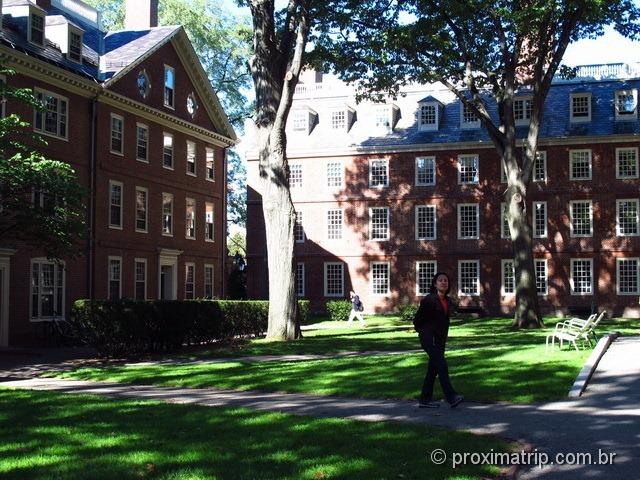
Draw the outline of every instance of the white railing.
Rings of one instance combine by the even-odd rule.
[[[626,78],[640,75],[640,63],[636,62],[637,63],[617,63],[605,64],[583,65],[576,67],[576,73],[578,78],[593,78],[597,79],[616,78]]]

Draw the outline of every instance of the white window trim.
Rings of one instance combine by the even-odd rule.
[[[144,187],[136,186],[135,209],[135,232],[142,233],[148,233],[149,215],[149,190]],[[138,218],[137,217],[137,195],[139,191],[144,191],[146,195],[145,196],[145,229],[139,229],[137,225]]]
[[[211,182],[215,182],[215,149],[211,147],[205,147],[205,180]],[[211,155],[212,161],[211,178],[209,175],[208,161],[209,159],[209,152]]]
[[[571,181],[588,181],[592,180],[593,170],[593,154],[591,149],[576,149],[574,150],[569,150],[569,176]],[[583,153],[588,151],[589,155],[589,176],[586,178],[577,178],[573,176],[573,161],[574,163],[573,153]]]
[[[620,296],[638,296],[640,293],[640,257],[617,257],[616,260],[616,294]],[[638,286],[638,290],[634,292],[620,292],[620,267],[621,261],[635,261],[636,265],[637,273],[638,277],[637,282]]]
[[[389,185],[389,159],[369,159],[369,188],[387,188]],[[386,169],[386,184],[374,185],[372,183],[373,177],[372,164],[374,162],[384,162]]]
[[[330,190],[340,189],[344,187],[345,176],[344,173],[344,163],[340,160],[329,160],[325,166],[326,170],[327,180],[325,183],[326,188]],[[329,178],[334,178],[329,176],[329,164],[338,164],[340,171],[340,185],[335,185],[329,186]]]
[[[329,241],[333,241],[342,240],[344,235],[344,210],[339,208],[330,208],[325,211],[326,227],[327,232],[326,239]],[[340,211],[341,220],[340,227],[340,234],[339,238],[329,238],[329,212],[334,211]]]
[[[513,101],[514,117],[515,125],[518,126],[526,126],[530,124],[530,116],[529,118],[519,119],[515,119],[515,102],[518,101],[526,102],[528,99],[531,103],[533,99],[533,95],[519,95],[515,97],[514,97]],[[526,110],[522,110],[525,111],[526,113]]]
[[[390,294],[391,290],[391,275],[390,262],[378,261],[372,261],[369,266],[370,278],[370,287],[369,291],[372,296],[377,297],[384,297]],[[387,287],[385,293],[374,293],[374,286],[373,269],[374,265],[385,265],[387,269]]]
[[[194,300],[197,298],[196,291],[196,266],[194,262],[185,262],[185,266],[184,273],[185,271],[184,286],[184,300]],[[187,283],[188,285],[187,278],[188,278],[187,273],[189,267],[193,267],[193,298],[187,298]]]
[[[533,238],[547,238],[548,234],[548,218],[547,201],[532,201],[532,227]],[[536,224],[535,220],[536,210],[536,204],[540,204],[544,205],[544,219],[545,217],[544,226],[544,232],[541,234],[536,234],[536,227],[535,229]]]
[[[174,212],[175,214],[175,198],[173,194],[166,192],[162,192],[161,203],[161,224],[162,236],[173,237],[173,233],[175,230],[175,220],[174,222],[175,217]],[[164,231],[164,200],[165,196],[171,196],[171,231],[172,232],[168,233]]]
[[[432,101],[427,101],[423,102],[418,102],[418,108],[416,113],[417,117],[417,123],[419,131],[438,131],[440,122],[440,106],[438,102]],[[422,123],[421,118],[421,110],[423,106],[433,106],[435,110],[435,123],[433,124]]]
[[[213,299],[215,296],[214,292],[215,278],[215,272],[213,264],[204,264],[203,269],[203,298],[208,298]],[[207,288],[207,270],[210,269],[212,274],[211,279],[211,297],[207,297],[206,286]]]
[[[615,169],[616,179],[626,180],[627,179],[637,179],[639,176],[639,168],[640,160],[638,156],[638,147],[624,147],[622,148],[616,148],[615,151],[616,158]],[[619,175],[619,153],[623,151],[635,151],[636,163],[636,170],[635,175],[630,176],[626,177]]]
[[[43,48],[46,43],[46,13],[38,11],[34,8],[29,8],[28,11],[28,27],[27,25],[28,42],[32,44]],[[43,42],[39,43],[32,40],[32,15],[36,15],[41,18],[42,22],[42,30]]]
[[[215,204],[212,202],[205,202],[205,220],[204,224],[205,242],[214,243],[215,243]],[[212,216],[213,216],[211,224],[213,225],[213,238],[207,238],[208,233],[207,232],[207,225],[208,225],[206,216],[207,214],[207,208],[208,204],[212,206]]]
[[[390,237],[390,232],[391,228],[390,223],[390,211],[389,207],[383,207],[369,207],[368,211],[369,213],[369,226],[368,224],[369,230],[368,241],[375,242],[388,241]],[[385,209],[386,213],[386,222],[387,230],[385,238],[372,239],[372,209]]]
[[[116,155],[120,156],[124,156],[124,142],[125,136],[124,121],[124,117],[115,113],[111,113],[110,116],[110,135],[109,141],[110,153]],[[117,151],[112,149],[113,143],[112,141],[113,137],[113,118],[120,120],[122,126],[121,135],[121,151]]]
[[[414,220],[415,240],[435,240],[437,237],[437,206],[433,204],[429,204],[427,205],[415,205],[414,210]],[[432,209],[434,221],[433,220],[434,230],[434,236],[419,237],[418,218],[418,211],[421,209]]]
[[[305,268],[305,266],[304,262],[297,262],[296,267],[296,271],[297,273],[297,269],[300,265],[302,268],[301,277],[296,277],[296,293],[298,298],[303,298],[306,294]],[[297,291],[298,283],[298,279],[301,278],[302,291],[300,292]]]
[[[415,262],[415,288],[416,296],[426,296],[429,292],[430,284],[432,279],[427,279],[428,283],[426,293],[421,293],[420,291],[418,279],[419,265],[422,264],[434,264],[433,272],[438,272],[437,265],[437,260],[419,260]]]
[[[185,169],[186,175],[196,177],[197,175],[197,146],[195,142],[191,140],[187,140],[186,143]],[[193,149],[194,153],[193,158],[193,164],[194,172],[189,172],[189,146],[193,144]]]
[[[532,181],[535,182],[547,182],[548,177],[547,162],[547,152],[545,151],[538,151],[537,153],[536,151],[536,156],[534,159],[534,168],[532,174]],[[538,159],[538,158],[542,159],[544,167],[544,179],[536,179],[535,176],[535,163]]]
[[[500,290],[501,292],[501,296],[506,297],[511,297],[515,296],[516,292],[515,269],[515,264],[513,259],[501,259],[501,286]],[[513,264],[512,268],[514,272],[513,278],[514,286],[514,292],[505,292],[505,265],[509,263]]]
[[[571,200],[570,203],[569,215],[570,219],[570,238],[588,238],[593,236],[594,225],[593,224],[594,220],[593,215],[593,203],[591,199],[587,199],[583,200]],[[573,204],[583,204],[588,202],[589,206],[590,230],[589,234],[575,234],[574,231]]]
[[[478,129],[482,126],[481,125],[480,119],[479,116],[475,122],[465,122],[464,119],[464,102],[460,101],[459,103],[460,107],[459,109],[460,121],[460,128],[463,129]]]
[[[372,127],[376,132],[380,132],[389,133],[393,131],[395,125],[394,110],[394,104],[374,104],[372,114]],[[379,117],[377,113],[382,112],[386,109],[386,114],[388,125],[376,125],[376,122]]]
[[[338,132],[342,131],[347,132],[350,130],[350,115],[351,113],[350,108],[344,107],[340,108],[332,108],[329,112],[329,130],[333,132]],[[333,117],[334,114],[340,113],[341,111],[344,115],[344,126],[338,128],[334,128]]]
[[[458,260],[458,297],[479,297],[481,292],[480,291],[481,284],[480,279],[480,260]],[[478,276],[476,280],[476,293],[470,294],[461,292],[462,280],[462,264],[465,263],[472,263],[470,262],[476,263],[477,267]]]
[[[621,237],[633,237],[640,236],[640,225],[638,227],[638,232],[634,234],[625,234],[620,232],[620,222],[619,224],[620,216],[620,202],[634,202],[636,205],[637,221],[640,223],[640,219],[637,217],[640,216],[640,199],[636,198],[625,198],[623,199],[616,199],[616,219],[615,217],[616,225],[616,236]]]
[[[144,297],[143,301],[148,299],[147,290],[148,292],[148,273],[147,258],[135,258],[134,261],[133,278],[134,282],[134,293],[133,297],[136,298],[137,288],[137,263],[144,263],[144,273],[145,277],[144,282],[145,286]]]
[[[457,156],[458,184],[461,185],[479,185],[479,154],[462,154]],[[462,159],[468,160],[470,159],[475,161],[476,171],[477,173],[475,181],[471,181],[465,182],[462,181]]]
[[[167,132],[163,132],[163,139],[162,160],[162,164],[163,168],[169,170],[173,171],[175,167],[175,148],[174,135],[171,133]],[[169,166],[165,165],[164,158],[164,147],[165,149],[164,141],[165,137],[171,137],[171,141],[172,161],[171,166]]]
[[[618,90],[614,92],[614,103],[615,117],[616,121],[623,121],[636,120],[638,116],[638,91],[634,88],[628,89]],[[620,114],[618,110],[618,95],[621,94],[629,94],[629,93],[633,95],[635,103],[635,108],[632,114]]]
[[[70,119],[69,114],[70,106],[69,99],[66,97],[57,93],[35,86],[33,92],[35,97],[39,93],[56,97],[59,101],[62,100],[66,102],[65,122],[65,136],[63,136],[49,132],[45,130],[45,120],[44,118],[45,112],[34,109],[34,113],[33,130],[39,133],[38,134],[54,138],[59,140],[68,141],[70,125]],[[36,128],[36,117],[39,115],[43,115],[42,120],[42,128],[40,129]],[[59,128],[59,121],[57,125]]]
[[[592,96],[590,92],[578,92],[570,94],[569,103],[570,123],[583,123],[590,122],[592,118]],[[573,104],[573,99],[580,97],[588,97],[588,117],[574,117]]]
[[[162,89],[163,105],[166,107],[175,110],[176,98],[176,81],[175,68],[168,65],[164,63],[163,74],[163,79],[162,83],[163,91]],[[165,97],[164,90],[166,87],[166,71],[170,69],[173,73],[173,80],[174,84],[172,88],[173,93],[172,98],[173,103],[169,104],[165,102]]]
[[[120,265],[119,286],[118,299],[122,299],[123,267],[123,262],[121,256],[108,256],[107,269],[107,298],[111,300],[109,293],[110,293],[111,273],[111,264],[112,260],[118,261]]]
[[[337,298],[344,297],[344,288],[345,264],[342,262],[324,262],[323,268],[324,278],[324,296],[327,297]],[[342,270],[341,291],[340,293],[332,294],[328,294],[327,288],[328,286],[327,271],[329,265],[341,265]]]
[[[589,258],[570,258],[570,270],[569,275],[571,294],[573,296],[592,296],[594,293],[594,280],[593,259]],[[574,269],[574,263],[586,261],[590,264],[591,279],[590,284],[591,289],[590,292],[580,293],[575,293],[573,273]]]
[[[136,160],[143,163],[149,163],[149,156],[150,140],[149,129],[148,125],[140,122],[136,122]],[[138,133],[138,129],[142,129],[146,131],[146,156],[143,158],[139,157],[138,154],[139,141],[140,139]]]
[[[82,56],[83,40],[83,31],[79,29],[73,28],[69,25],[67,37],[68,46],[66,56],[68,60],[78,64],[82,66],[82,62],[83,54]],[[80,46],[79,59],[73,58],[71,54],[71,43],[72,35],[76,35],[79,36]]]
[[[415,170],[415,186],[436,186],[436,177],[437,173],[436,168],[436,156],[421,156],[415,158],[415,164],[414,162]],[[431,162],[433,165],[433,182],[430,183],[428,182],[423,183],[418,181],[418,162],[423,159],[427,163]]]
[[[190,240],[196,240],[197,236],[197,202],[195,198],[190,197],[186,197],[185,200],[185,239]],[[193,236],[187,236],[187,209],[189,200],[193,200]]]
[[[124,196],[124,189],[123,182],[118,181],[114,180],[109,180],[108,201],[108,206],[109,210],[108,217],[108,226],[110,229],[123,230],[124,220],[123,214]],[[111,224],[111,206],[112,208],[111,199],[112,185],[120,186],[121,195],[120,204],[120,225]]]
[[[304,227],[303,221],[302,220],[304,217],[304,213],[301,211],[296,211],[296,217],[294,223],[294,241],[296,244],[300,244],[305,243],[306,239],[306,233]],[[297,238],[295,232],[298,227],[299,224],[299,227],[302,231],[302,237],[301,239]]]
[[[66,295],[66,262],[61,260],[58,264],[44,257],[35,257],[30,260],[29,280],[30,282],[30,288],[28,297],[29,307],[29,319],[31,323],[36,323],[44,321],[48,321],[54,319],[62,319],[65,317]],[[54,301],[57,296],[55,282],[56,272],[57,268],[63,268],[62,283],[62,311],[57,316],[39,317],[34,317],[33,312],[32,292],[31,290],[33,270],[33,263],[42,264],[54,264]],[[6,284],[8,290],[9,283]]]
[[[537,284],[537,279],[536,264],[539,262],[544,262],[545,268],[546,279],[545,283],[545,287],[546,287],[544,292],[537,292],[538,297],[539,296],[547,296],[549,292],[549,281],[548,266],[548,262],[546,258],[544,259],[535,259],[534,257],[534,275],[536,283]],[[537,290],[537,286],[536,287],[536,292]]]
[[[480,230],[479,207],[479,203],[463,203],[461,204],[457,204],[457,238],[460,240],[468,240],[479,239]],[[476,212],[476,225],[477,235],[472,237],[461,237],[461,209],[465,206],[475,206]]]

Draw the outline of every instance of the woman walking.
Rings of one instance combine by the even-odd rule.
[[[448,333],[450,320],[449,315],[454,306],[448,295],[450,290],[450,281],[448,275],[443,272],[437,272],[431,282],[430,293],[422,300],[414,318],[413,322],[422,346],[429,358],[427,371],[423,384],[421,394],[418,400],[420,408],[432,408],[439,407],[439,402],[433,402],[433,390],[436,377],[438,377],[445,396],[451,408],[458,406],[465,398],[461,395],[457,394],[450,382],[448,367],[444,354]]]

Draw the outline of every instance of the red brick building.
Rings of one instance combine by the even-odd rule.
[[[454,292],[463,306],[479,307],[489,313],[511,315],[515,307],[513,253],[502,209],[506,184],[498,155],[479,122],[449,91],[437,85],[408,87],[398,99],[381,104],[355,102],[354,91],[332,77],[313,74],[299,83],[287,125],[291,194],[300,221],[296,229],[295,261],[299,296],[310,299],[315,310],[322,310],[326,300],[348,298],[349,289],[359,293],[368,312],[390,312],[407,303],[417,303],[428,290],[429,280],[437,269],[450,273]],[[572,310],[607,309],[610,315],[640,316],[640,182],[638,172],[640,133],[637,104],[640,70],[637,65],[619,64],[581,67],[575,80],[555,80],[545,106],[535,171],[526,202],[533,221],[535,264],[540,305],[545,314],[562,314]],[[255,149],[248,148],[248,286],[251,297],[268,296],[266,253]],[[530,93],[522,90],[514,103],[519,135],[524,137],[530,112]],[[497,118],[495,103],[491,112]]]
[[[136,1],[123,31],[103,32],[97,11],[78,0],[3,0],[2,5],[2,33],[0,37],[0,54],[17,73],[4,80],[12,85],[30,88],[46,103],[47,111],[39,114],[23,104],[8,102],[5,114],[16,113],[33,123],[34,131],[45,136],[49,145],[42,150],[47,157],[71,163],[87,192],[87,240],[82,257],[57,264],[43,257],[43,253],[0,241],[0,346],[30,342],[41,323],[67,315],[74,299],[82,298],[186,299],[224,296],[226,184],[226,150],[237,139],[182,26],[157,27],[157,0]]]

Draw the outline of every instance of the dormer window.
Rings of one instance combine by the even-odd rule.
[[[441,102],[430,96],[418,102],[418,109],[417,113],[418,127],[419,131],[434,131],[438,130],[443,106]]]
[[[335,109],[330,112],[330,126],[331,130],[349,131],[351,126],[353,122],[355,111],[351,108],[347,106],[343,106]]]
[[[571,122],[587,122],[591,121],[591,93],[573,93],[570,97],[570,118]]]
[[[315,124],[316,112],[307,107],[308,108],[301,108],[291,111],[291,125],[292,131],[297,132],[304,132],[307,134],[309,134],[313,128],[314,124]]]
[[[615,108],[616,120],[635,120],[637,117],[637,89],[631,89],[629,90],[621,90],[615,92]]]
[[[68,47],[68,58],[73,61],[80,63],[82,62],[82,35],[75,31],[69,30]]]
[[[517,125],[528,125],[530,122],[532,107],[532,96],[514,97],[513,107],[515,123]]]
[[[35,12],[31,11],[29,18],[29,41],[40,46],[44,46],[45,20],[45,16]]]
[[[480,120],[470,106],[466,102],[461,102],[461,128],[469,129],[480,128]]]
[[[388,132],[392,131],[395,125],[399,111],[398,107],[392,104],[385,104],[383,105],[375,105],[373,114],[374,113],[373,117],[374,125],[377,128]]]

